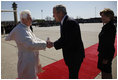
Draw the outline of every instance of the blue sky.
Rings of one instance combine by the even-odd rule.
[[[35,19],[43,19],[41,18],[45,19],[48,16],[53,18],[53,7],[58,4],[63,4],[65,7],[66,5],[67,13],[70,17],[77,18],[77,17],[80,18],[91,18],[95,17],[96,14],[96,17],[100,17],[99,14],[99,12],[105,8],[109,8],[113,10],[116,16],[117,14],[117,1],[15,1],[17,5],[18,6],[17,11],[18,11],[17,16],[18,14],[18,21],[19,19],[19,15],[21,11],[26,10],[27,10],[27,9],[31,11],[32,18]],[[12,4],[14,1],[1,1],[1,10],[12,10]],[[10,12],[4,13],[6,12],[2,12],[1,15],[1,21],[8,20],[14,20],[13,15],[14,14]],[[41,10],[43,10],[42,14],[41,11]]]

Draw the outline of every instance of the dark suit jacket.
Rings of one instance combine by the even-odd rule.
[[[99,47],[98,45],[99,56],[104,57],[102,58],[109,60],[107,59],[112,59],[114,55],[115,49],[114,45],[116,32],[116,28],[113,23],[113,21],[110,21],[110,22],[103,26],[103,27],[99,35]]]
[[[61,34],[60,38],[56,41],[55,40],[54,45],[55,49],[62,49],[63,53],[63,55],[66,65],[69,65],[78,64],[80,60],[84,58],[85,56],[83,43],[81,37],[80,27],[79,25],[75,20],[71,19],[67,16],[66,16],[64,20],[63,25],[61,27]]]

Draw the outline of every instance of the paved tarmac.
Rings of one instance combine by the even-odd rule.
[[[18,50],[17,49],[16,43],[13,41],[6,41],[4,40],[6,35],[2,35],[1,38],[1,78],[4,79],[16,79],[17,77],[17,62],[18,58],[17,53]],[[101,23],[89,23],[87,24],[80,24],[81,33],[83,42],[84,43],[84,47],[86,48],[96,43],[98,43],[98,35],[100,31],[103,24]],[[39,38],[45,40],[48,38],[46,37],[50,37],[50,40],[53,41],[57,40],[60,36],[60,30],[59,26],[47,27],[37,27],[33,26],[34,32],[35,35]],[[47,49],[44,51],[45,50],[40,51],[40,56],[39,54],[40,61],[43,67],[47,65],[57,61],[63,58],[62,53],[62,51],[60,50],[56,50],[53,48],[49,49]],[[117,79],[117,56],[116,56],[113,61],[112,68],[113,73],[112,71],[113,77],[115,79]],[[96,76],[96,79],[101,79],[101,73]]]

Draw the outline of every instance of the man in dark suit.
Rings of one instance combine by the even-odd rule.
[[[81,65],[83,61],[83,59],[85,56],[83,43],[81,37],[81,33],[79,24],[74,20],[68,17],[66,10],[66,8],[62,5],[56,5],[53,9],[53,16],[57,22],[61,22],[60,33],[61,35],[59,39],[53,43],[50,41],[46,42],[50,45],[47,46],[50,48],[54,46],[56,50],[61,49],[62,49],[64,60],[67,66],[68,66],[69,72],[69,78],[72,79],[77,79],[78,77],[78,73]]]

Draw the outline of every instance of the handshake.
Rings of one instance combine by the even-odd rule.
[[[54,43],[50,41],[49,37],[48,36],[46,43],[47,41],[47,48],[52,48],[54,45]]]

